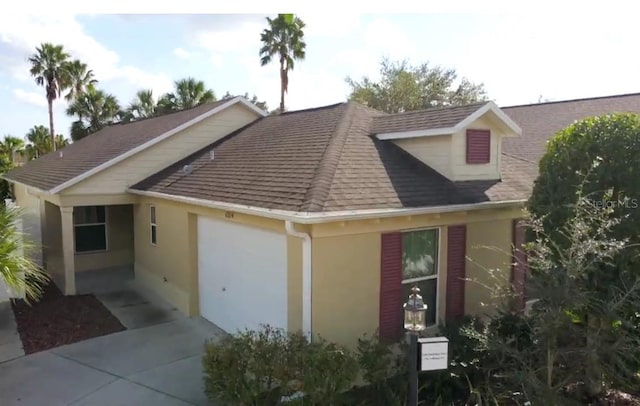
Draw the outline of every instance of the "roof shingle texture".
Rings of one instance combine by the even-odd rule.
[[[486,102],[481,102],[462,106],[455,106],[392,114],[381,115],[374,118],[371,132],[375,134],[435,129],[452,127],[459,123],[486,104]]]
[[[4,174],[5,178],[39,188],[43,190],[49,190],[86,172],[195,118],[229,101],[225,100],[199,106],[191,109],[125,124],[116,124],[108,126],[95,133],[69,145],[62,149],[62,158],[59,151],[50,153],[31,161],[24,165]]]
[[[483,202],[491,200],[514,200],[523,197],[522,185],[514,174],[507,172],[508,181],[486,181],[452,182],[392,143],[378,140],[372,136],[372,127],[384,114],[355,103],[350,102],[321,108],[265,117],[141,182],[132,188],[136,189],[221,202],[300,212],[322,212],[348,210],[417,207]],[[191,171],[183,173],[184,165],[191,165]],[[519,165],[532,166],[525,162],[515,161]],[[210,158],[214,149],[214,160]]]
[[[547,141],[559,131],[576,121],[585,118],[609,113],[640,112],[640,93],[614,96],[557,102],[553,102],[501,108],[509,117],[521,127],[523,133],[521,137],[504,139],[502,145],[502,152],[537,164],[546,151]]]
[[[546,151],[547,141],[560,131],[574,122],[588,117],[611,113],[622,113],[629,112],[640,113],[640,93],[614,96],[544,103],[519,106],[503,107],[502,110],[515,122],[521,127],[522,133],[521,137],[505,138],[502,142],[502,178],[504,185],[515,185],[525,199],[529,197],[533,188],[534,182],[538,175],[538,162]],[[492,189],[487,189],[488,195],[496,192]]]

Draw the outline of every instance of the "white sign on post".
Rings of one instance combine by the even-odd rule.
[[[448,339],[445,337],[432,337],[428,338],[421,338],[417,341],[420,347],[419,370],[424,371],[442,370],[448,368]]]

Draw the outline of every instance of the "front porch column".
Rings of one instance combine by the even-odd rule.
[[[61,218],[62,251],[63,255],[64,281],[65,279],[64,294],[67,295],[74,295],[76,292],[75,280],[74,233],[73,210],[73,206],[60,206]]]

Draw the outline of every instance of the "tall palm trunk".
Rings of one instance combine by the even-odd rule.
[[[285,110],[285,104],[284,99],[286,83],[286,75],[287,73],[285,69],[284,62],[284,58],[280,58],[280,68],[281,90],[280,111],[282,114]]]
[[[52,106],[53,100],[50,98],[48,98],[48,107],[49,121],[50,135],[52,148],[52,152],[56,150],[55,139],[53,116]]]

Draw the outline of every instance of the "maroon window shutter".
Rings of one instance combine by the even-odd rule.
[[[467,140],[466,155],[467,164],[485,164],[490,162],[490,139],[491,135],[489,130],[477,130],[469,129],[466,133]]]
[[[393,341],[400,339],[402,335],[402,322],[403,314],[402,307],[403,303],[402,292],[402,233],[398,232],[382,234],[381,243],[381,272],[380,295],[379,326],[379,335],[381,339]]]
[[[466,225],[457,225],[448,227],[447,248],[447,281],[446,304],[446,320],[456,318],[464,315],[465,299],[466,257]]]
[[[518,310],[523,310],[525,305],[526,295],[525,287],[528,270],[527,255],[522,245],[526,242],[526,229],[521,219],[514,219],[512,236],[513,240],[513,260],[511,278],[511,283],[514,290],[518,297]]]

